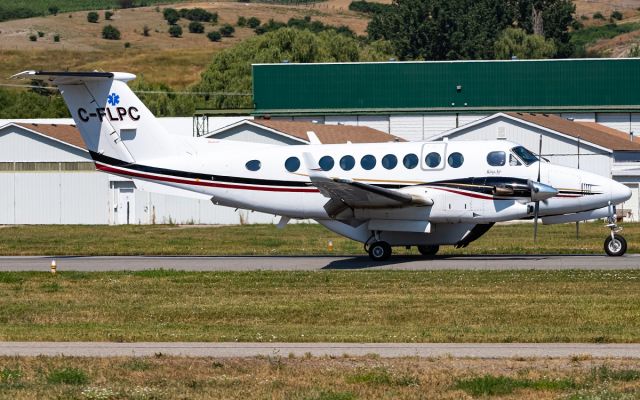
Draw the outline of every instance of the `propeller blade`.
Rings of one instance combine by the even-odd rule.
[[[534,244],[537,240],[538,220],[539,210],[539,201],[537,201],[535,202],[534,213]]]
[[[537,182],[540,182],[541,176],[541,169],[542,155],[541,157],[542,149],[542,134],[540,134],[539,139],[539,144],[538,159],[539,157],[538,169]]]

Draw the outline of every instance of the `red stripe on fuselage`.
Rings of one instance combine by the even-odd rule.
[[[273,187],[261,186],[243,185],[223,183],[218,183],[206,181],[187,180],[185,179],[167,176],[162,176],[154,175],[117,168],[112,166],[96,162],[96,168],[103,171],[125,176],[136,177],[150,180],[175,183],[200,186],[247,190],[281,192],[291,192],[318,193],[320,190],[313,188],[291,188]]]

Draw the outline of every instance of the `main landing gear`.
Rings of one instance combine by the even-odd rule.
[[[390,244],[381,240],[377,240],[373,234],[370,239],[375,240],[370,244],[369,242],[365,243],[364,247],[367,252],[372,260],[377,261],[385,261],[389,259],[392,254],[392,248]],[[420,253],[424,256],[429,257],[433,257],[437,253],[439,249],[439,245],[418,245],[417,248]]]
[[[624,237],[618,234],[622,229],[622,227],[618,226],[616,222],[615,209],[612,205],[609,205],[609,214],[607,227],[610,228],[610,235],[605,239],[604,244],[604,249],[607,255],[612,256],[621,256],[625,254],[627,249],[627,243]]]

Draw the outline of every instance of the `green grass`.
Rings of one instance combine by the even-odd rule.
[[[78,385],[83,385],[89,383],[89,379],[86,373],[82,370],[78,368],[67,367],[60,369],[56,369],[52,371],[47,375],[47,379],[48,383],[55,384]]]
[[[578,47],[583,47],[602,39],[610,39],[619,35],[635,31],[640,29],[640,23],[627,23],[623,24],[609,24],[589,27],[575,31],[571,33],[571,42]]]
[[[392,342],[640,342],[640,271],[402,271],[240,272],[185,272],[157,270],[156,271],[87,273],[62,271],[53,277],[48,272],[0,273],[0,340],[73,341],[199,341]],[[57,284],[55,292],[49,289],[53,283]]]
[[[235,255],[365,255],[362,244],[339,236],[316,224],[292,224],[281,230],[272,225],[256,225],[212,227],[156,225],[102,226],[11,226],[0,228],[0,255]],[[534,243],[532,238],[533,228],[531,224],[496,225],[484,236],[464,249],[455,249],[450,246],[443,246],[439,254],[603,254],[603,242],[609,230],[599,222],[580,224],[580,238],[576,240],[574,224],[554,225],[541,225],[539,229],[538,242]],[[626,224],[622,234],[627,238],[630,253],[640,252],[640,224]],[[394,248],[394,254],[418,254],[415,249],[408,251],[403,248]],[[327,243],[333,241],[333,251],[328,251]]]
[[[125,358],[121,357],[94,358],[86,357],[0,357],[0,367],[18,371],[13,386],[0,385],[0,398],[20,400],[43,399],[121,399],[125,400],[216,399],[356,400],[361,399],[411,400],[416,399],[463,399],[478,398],[531,400],[548,399],[637,399],[640,394],[640,381],[595,381],[589,369],[606,366],[612,372],[628,369],[638,361],[619,359],[596,359],[577,363],[567,359],[460,359],[445,357],[432,359],[412,357],[391,359],[343,356],[338,358],[294,357],[283,358],[277,365],[266,357],[238,359],[225,359],[170,357]],[[51,371],[81,371],[86,381],[70,383],[51,382],[48,378]],[[129,364],[141,362],[149,367],[142,370],[131,370]],[[399,378],[411,376],[411,384],[399,384]],[[367,378],[354,380],[354,375]]]

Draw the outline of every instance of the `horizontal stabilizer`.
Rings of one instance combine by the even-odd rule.
[[[78,84],[86,82],[104,80],[116,80],[126,82],[136,78],[134,74],[118,72],[89,72],[41,71],[30,70],[21,72],[12,76],[11,79],[39,79],[48,81],[55,85],[68,84]]]

